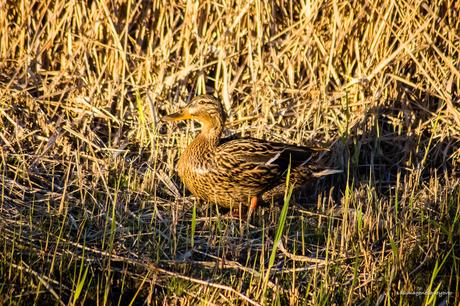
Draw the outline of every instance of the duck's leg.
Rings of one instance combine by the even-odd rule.
[[[253,212],[257,206],[258,201],[258,197],[256,196],[252,196],[250,200],[250,204],[248,212],[247,219],[249,221]]]

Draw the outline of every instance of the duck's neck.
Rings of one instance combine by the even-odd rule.
[[[221,137],[223,131],[223,127],[219,126],[208,126],[204,124],[202,130],[198,136],[197,135],[196,140],[206,143],[209,146],[213,148],[217,146]]]
[[[202,125],[202,129],[200,134],[196,138],[197,141],[204,142],[211,147],[216,147],[218,144],[222,134],[224,125],[224,120],[221,118],[207,118],[207,120],[201,121]]]

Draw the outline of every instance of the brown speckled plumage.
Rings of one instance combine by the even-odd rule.
[[[239,204],[255,206],[258,199],[266,197],[274,187],[284,183],[290,159],[293,180],[306,180],[312,177],[311,165],[308,163],[312,156],[313,150],[304,147],[272,142],[251,138],[244,138],[225,140],[220,140],[225,122],[225,113],[220,102],[212,96],[204,95],[196,97],[185,107],[178,112],[164,117],[164,121],[173,121],[189,119],[195,119],[202,124],[201,132],[182,153],[178,163],[178,173],[188,190],[197,197],[208,202],[216,203],[225,207],[238,207]]]

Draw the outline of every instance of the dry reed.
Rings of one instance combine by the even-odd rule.
[[[384,304],[419,304],[454,305],[460,301],[460,189],[458,171],[460,156],[460,25],[458,1],[268,1],[120,1],[6,0],[0,2],[0,247],[0,304],[241,304]],[[163,125],[158,119],[195,95],[206,92],[220,96],[229,114],[228,132],[305,145],[311,144],[331,147],[326,157],[345,174],[318,181],[309,195],[299,197],[290,205],[279,246],[273,245],[281,208],[275,204],[258,210],[251,225],[243,219],[230,217],[217,207],[196,201],[184,190],[174,171],[175,160],[199,127],[194,122],[177,128]],[[268,261],[273,248],[277,248],[272,266]]]

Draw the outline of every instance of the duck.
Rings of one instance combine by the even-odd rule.
[[[280,194],[284,194],[288,169],[290,169],[290,184],[295,187],[304,184],[313,178],[340,172],[335,170],[328,170],[318,171],[319,165],[312,161],[317,150],[312,148],[283,143],[273,142],[255,138],[245,137],[236,137],[222,138],[227,116],[222,104],[217,98],[211,95],[200,95],[193,98],[187,105],[176,112],[162,117],[163,122],[175,122],[185,120],[197,120],[201,125],[201,131],[185,149],[182,153],[177,164],[177,172],[184,185],[195,197],[209,203],[213,203],[226,208],[237,208],[241,205],[249,208],[248,215],[249,217],[260,202],[266,202]]]

